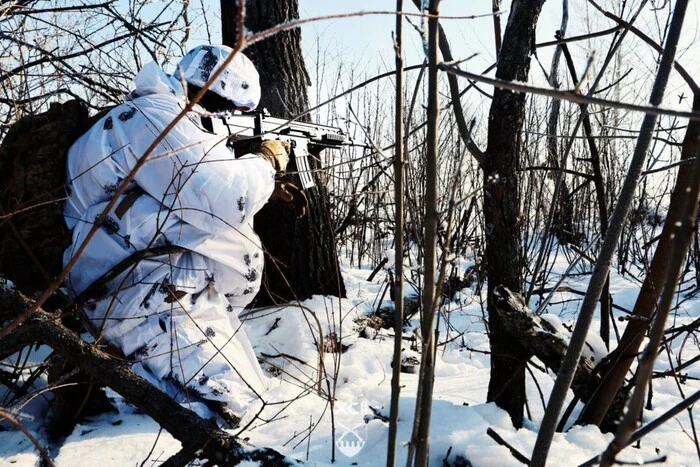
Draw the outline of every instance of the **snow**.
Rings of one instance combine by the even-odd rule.
[[[246,318],[245,328],[270,379],[264,398],[268,405],[252,404],[242,425],[257,417],[240,436],[253,446],[268,447],[312,465],[382,465],[386,460],[388,425],[373,414],[388,416],[391,393],[393,331],[384,329],[359,334],[357,319],[374,313],[379,307],[391,305],[388,295],[378,304],[387,279],[385,271],[377,274],[372,282],[366,282],[372,267],[360,269],[343,266],[348,298],[314,296],[298,305],[255,311]],[[540,392],[546,400],[553,385],[553,375],[531,367],[535,380],[527,374],[528,405],[531,417],[522,429],[514,430],[506,413],[491,403],[485,403],[489,377],[488,339],[484,332],[481,304],[484,292],[466,288],[442,308],[439,324],[442,345],[438,348],[431,427],[430,465],[441,465],[451,447],[449,462],[461,455],[475,466],[522,466],[506,449],[486,434],[489,427],[525,456],[530,457],[544,412]],[[26,427],[49,451],[58,466],[94,465],[109,466],[158,465],[179,450],[181,444],[146,416],[124,402],[116,393],[109,392],[120,410],[82,421],[66,439],[50,445],[42,428],[49,408],[45,397],[34,398],[21,412]],[[640,449],[627,448],[619,458],[635,462],[668,456],[667,466],[699,465],[687,410],[642,440]],[[602,452],[613,437],[592,426],[571,426],[581,408],[579,403],[565,433],[556,433],[547,465],[577,465]],[[0,433],[0,465],[34,466],[39,464],[39,454],[23,434],[3,423]],[[405,465],[414,412],[418,375],[402,373],[397,454],[397,465]],[[653,409],[644,411],[645,422],[656,418],[681,400],[681,389],[686,396],[700,389],[698,381],[689,379],[681,384],[670,378],[656,378],[654,382]],[[571,326],[581,297],[564,291],[557,293],[542,318],[564,335]],[[632,308],[639,285],[613,274],[610,285],[615,304],[627,309]],[[333,332],[346,352],[323,354],[324,377],[318,394],[318,355],[316,343],[323,334],[327,346]],[[670,344],[673,363],[681,350],[684,362],[698,353],[697,347],[677,338]],[[415,319],[405,331],[404,354],[419,357]],[[700,315],[697,299],[685,302],[675,324],[685,324]],[[588,340],[597,359],[606,353],[595,322]],[[585,291],[585,276],[566,280],[569,287]],[[656,366],[659,372],[669,368],[668,357],[662,355]],[[686,369],[689,375],[700,376],[697,366]],[[335,419],[335,438],[331,422],[331,410]],[[473,264],[462,258],[464,265]]]

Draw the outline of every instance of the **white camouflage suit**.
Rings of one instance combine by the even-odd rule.
[[[268,201],[274,187],[274,170],[268,161],[252,153],[235,160],[222,138],[203,130],[200,113],[190,112],[165,137],[135,176],[135,184],[128,189],[145,191],[124,213],[118,209],[124,194],[75,264],[66,282],[71,293],[78,294],[118,263],[138,251],[157,246],[175,245],[187,248],[186,252],[142,261],[119,276],[85,306],[85,312],[104,340],[119,347],[134,363],[134,370],[170,394],[175,400],[206,416],[212,415],[199,398],[223,402],[235,413],[242,413],[255,393],[264,390],[265,379],[237,315],[259,290],[264,259],[259,240],[252,228],[253,215]],[[68,227],[73,229],[72,243],[64,255],[64,265],[73,257],[97,218],[134,165],[161,132],[186,105],[182,80],[202,86],[232,50],[222,46],[199,46],[184,57],[173,76],[166,75],[155,63],[146,64],[135,79],[135,90],[124,103],[112,109],[72,146],[68,155],[68,199],[63,210]],[[260,96],[258,74],[250,61],[240,53],[210,89],[242,108],[255,108]]]

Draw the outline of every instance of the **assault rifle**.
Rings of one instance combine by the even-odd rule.
[[[212,117],[210,122],[203,120],[205,127],[211,125],[210,131],[218,135],[228,136],[230,145],[235,146],[237,141],[254,140],[279,139],[289,141],[291,148],[290,159],[294,161],[304,190],[315,186],[309,158],[316,156],[325,148],[333,148],[337,149],[347,144],[345,135],[341,129],[335,127],[302,122],[292,121],[282,118],[273,117],[263,111],[257,111],[221,117]]]

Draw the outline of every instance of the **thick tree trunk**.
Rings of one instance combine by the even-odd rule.
[[[518,169],[520,165],[521,135],[525,112],[525,94],[495,89],[489,117],[487,156],[482,168],[484,173],[484,216],[486,236],[485,258],[487,263],[489,324],[491,344],[491,372],[487,400],[496,402],[498,406],[508,411],[515,427],[522,427],[525,396],[525,374],[526,354],[518,343],[513,341],[506,332],[500,317],[495,311],[494,291],[497,286],[504,286],[515,292],[520,292],[522,283],[520,206]],[[500,53],[496,76],[503,80],[527,81],[536,25],[544,0],[522,0],[513,2]]]
[[[280,117],[292,117],[308,109],[309,105],[307,90],[310,80],[301,51],[301,33],[299,28],[281,32],[268,39],[253,44],[245,49],[244,53],[253,61],[260,75],[262,94],[259,108],[267,108],[272,115]],[[248,30],[255,33],[299,17],[298,8],[299,0],[258,0],[254,1],[246,0],[245,25]],[[235,47],[236,35],[237,1],[221,0],[223,44]]]
[[[328,196],[322,178],[315,173],[316,186],[305,191],[309,204],[306,216],[298,220],[287,206],[270,203],[256,215],[254,225],[266,251],[266,263],[263,281],[263,288],[256,299],[256,306],[304,299],[314,294],[345,296],[345,287],[340,274],[329,210]],[[288,118],[308,110],[307,88],[309,81],[300,46],[301,38],[299,29],[279,33],[270,38],[250,46],[243,51],[254,63],[260,74],[262,93],[260,108],[265,108],[274,116]],[[257,32],[298,17],[298,0],[273,1],[269,0],[246,1],[246,29]],[[233,46],[236,40],[235,23],[237,16],[237,2],[221,0],[223,43]],[[297,174],[288,176],[297,186],[301,186]],[[292,160],[288,169],[289,173],[297,170]],[[320,167],[317,160],[315,169]]]

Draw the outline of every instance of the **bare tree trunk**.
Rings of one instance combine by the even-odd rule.
[[[680,221],[683,207],[691,181],[692,174],[690,170],[679,169],[677,173],[675,186],[671,195],[667,216],[648,273],[645,278],[631,315],[635,319],[630,319],[617,347],[603,362],[604,374],[603,379],[594,396],[584,408],[579,418],[579,423],[600,425],[615,395],[624,384],[626,375],[632,363],[639,353],[639,349],[646,335],[652,314],[655,310],[661,291],[661,285],[669,268],[668,254],[673,242],[672,236],[676,223]],[[700,156],[700,122],[693,120],[689,123],[683,143],[681,154],[681,161],[688,161]],[[693,110],[700,111],[700,94],[695,94]]]
[[[438,67],[439,27],[438,19],[439,9],[439,0],[431,0],[428,9],[431,16],[428,21],[428,70],[427,145],[425,183],[425,213],[424,228],[425,232],[424,279],[424,286],[422,299],[423,313],[421,324],[421,362],[412,435],[408,459],[409,464],[412,460],[412,455],[415,449],[415,466],[427,466],[429,458],[429,440],[435,365],[436,341],[435,325],[436,303],[434,299],[436,291],[437,233],[438,214],[437,197],[438,176],[437,172],[439,107],[439,82]]]
[[[309,108],[307,88],[310,84],[310,80],[301,51],[301,30],[297,28],[280,32],[268,39],[252,44],[243,51],[254,63],[260,75],[262,94],[259,108],[266,108],[274,115],[280,117],[293,117]],[[248,30],[258,32],[299,17],[298,8],[299,0],[285,0],[281,1],[267,0],[246,0],[245,23]],[[237,36],[235,29],[235,19],[238,13],[237,1],[221,0],[222,26],[223,44],[233,47]]]
[[[493,20],[494,28],[495,50],[495,54],[498,58],[502,44],[502,37],[501,39],[502,32],[500,16],[499,11],[500,13],[500,0],[492,0],[492,4]]]
[[[565,397],[573,379],[576,365],[580,357],[595,309],[608,276],[612,257],[615,251],[639,181],[658,116],[646,114],[642,123],[639,136],[623,186],[609,224],[609,229],[603,242],[572,336],[562,367],[552,391],[532,455],[532,466],[544,466]],[[676,45],[669,36],[650,97],[650,105],[655,106],[661,105],[675,55]]]
[[[484,175],[484,217],[486,236],[485,258],[488,276],[488,295],[489,325],[491,345],[491,371],[487,399],[507,411],[516,427],[522,427],[525,396],[525,375],[526,353],[518,343],[513,341],[506,332],[496,309],[493,293],[497,286],[504,286],[517,293],[522,289],[522,266],[519,183],[521,136],[525,113],[525,94],[496,88],[494,92],[489,118],[487,156],[483,165]],[[544,0],[522,0],[513,2],[502,44],[496,75],[500,79],[527,82],[535,28]]]
[[[304,191],[310,204],[305,217],[296,220],[294,213],[286,206],[269,203],[255,216],[254,229],[261,239],[266,253],[266,263],[263,279],[263,287],[256,299],[256,305],[264,305],[305,299],[314,294],[345,296],[345,287],[340,273],[330,216],[327,192],[321,176],[315,174],[316,186]],[[281,32],[265,40],[251,45],[243,51],[253,62],[259,72],[263,94],[259,107],[265,108],[274,116],[292,118],[309,108],[307,92],[309,81],[301,50],[301,35],[298,28]],[[298,17],[298,0],[273,1],[269,0],[247,0],[245,26],[252,31],[264,30]],[[238,12],[237,2],[221,0],[223,43],[233,47],[236,36],[235,26]],[[287,175],[297,186],[301,186],[298,175]],[[296,167],[292,160],[288,172],[296,172]],[[320,168],[317,160],[314,168]]]
[[[402,31],[403,19],[402,15],[396,15],[396,24],[395,50],[396,58],[396,92],[395,115],[395,155],[394,168],[395,190],[395,227],[394,231],[395,253],[395,280],[393,286],[395,310],[394,315],[394,350],[392,367],[390,417],[389,431],[387,447],[387,467],[393,467],[395,462],[400,390],[400,374],[404,310],[403,287],[404,224],[404,156],[403,152],[404,138],[404,107],[403,91],[404,87]],[[402,11],[403,5],[403,0],[397,0],[396,12]]]

